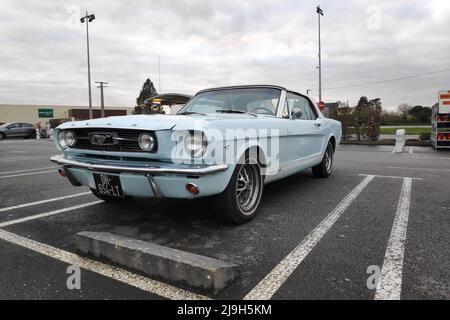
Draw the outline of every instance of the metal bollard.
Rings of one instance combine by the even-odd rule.
[[[396,133],[396,143],[392,153],[399,153],[403,152],[405,145],[406,142],[405,129],[398,129]]]
[[[36,140],[40,140],[40,130],[39,129],[35,129],[36,133]]]

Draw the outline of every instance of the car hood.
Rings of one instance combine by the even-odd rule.
[[[208,116],[198,115],[156,115],[140,115],[120,116],[97,119],[63,123],[57,129],[86,128],[120,128],[154,130],[170,130],[174,129],[181,130],[200,128],[208,126],[209,122],[220,120],[227,120],[234,121],[238,119],[255,119],[255,117],[251,115],[243,114],[212,115]]]

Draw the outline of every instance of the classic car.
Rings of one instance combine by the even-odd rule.
[[[341,138],[341,124],[337,121],[325,118],[317,107],[307,96],[278,86],[254,85],[216,88],[199,91],[176,115],[132,115],[64,123],[54,130],[55,143],[62,153],[50,159],[60,165],[58,172],[74,186],[88,186],[96,197],[108,202],[122,201],[131,197],[179,198],[190,199],[208,197],[219,216],[232,223],[240,224],[250,221],[255,215],[260,205],[264,185],[310,168],[315,177],[325,178],[331,175],[333,166],[333,156]]]

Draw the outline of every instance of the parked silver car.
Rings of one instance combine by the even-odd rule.
[[[33,125],[28,123],[7,123],[0,126],[0,140],[3,140],[4,138],[11,137],[17,137],[34,138],[36,134]]]

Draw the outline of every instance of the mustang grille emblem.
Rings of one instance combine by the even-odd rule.
[[[93,145],[114,145],[118,143],[116,139],[118,134],[114,133],[90,133],[89,136],[90,136],[90,140]]]

